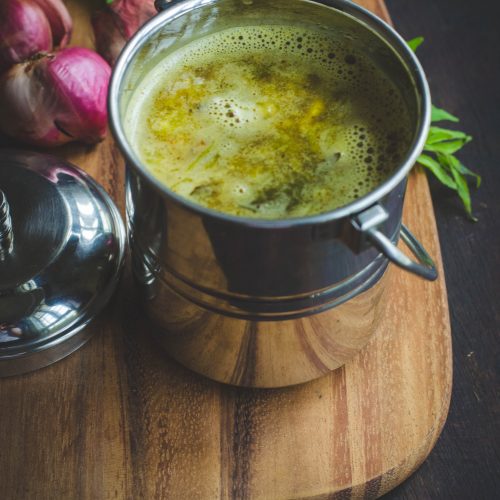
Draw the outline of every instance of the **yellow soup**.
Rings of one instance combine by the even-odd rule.
[[[166,186],[180,195],[209,208],[235,215],[273,219],[311,215],[334,209],[349,203],[373,190],[393,172],[409,149],[411,138],[410,120],[399,92],[384,74],[364,55],[318,31],[302,27],[265,25],[229,29],[203,37],[177,50],[154,67],[134,93],[125,122],[129,139],[144,165]]]

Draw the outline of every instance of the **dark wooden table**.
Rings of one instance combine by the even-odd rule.
[[[399,32],[407,39],[422,35],[426,41],[417,52],[429,79],[434,103],[461,117],[460,128],[474,136],[474,141],[459,154],[463,162],[483,176],[483,186],[473,193],[473,206],[479,222],[475,224],[466,220],[453,193],[431,181],[431,186],[441,245],[449,297],[454,355],[454,381],[449,417],[436,447],[421,468],[403,484],[385,497],[392,499],[491,499],[500,497],[500,3],[496,0],[465,1],[461,0],[385,0],[393,20]]]

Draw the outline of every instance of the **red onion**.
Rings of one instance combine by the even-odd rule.
[[[14,64],[25,60],[40,52],[52,50],[54,46],[64,47],[68,42],[71,34],[72,22],[69,13],[61,0],[0,0],[0,72]]]
[[[127,40],[132,37],[135,33],[145,22],[156,14],[156,10],[154,6],[154,0],[115,0],[100,11],[95,12],[92,21],[96,42],[96,49],[110,64],[114,63]]]
[[[2,0],[0,3],[0,72],[15,63],[20,62],[33,55],[41,51],[47,51],[52,49],[52,36],[50,24],[42,9],[37,5],[31,2],[22,0],[16,0],[8,1]]]
[[[45,146],[54,146],[76,140],[94,144],[104,137],[107,124],[107,110],[106,105],[108,84],[111,72],[109,65],[96,53],[87,48],[66,48],[59,52],[50,54],[42,54],[36,59],[15,65],[0,77],[0,130],[10,136],[34,145]]]
[[[72,21],[69,13],[62,0],[31,0],[43,10],[50,24],[52,33],[54,47],[64,48],[70,41],[72,30]]]

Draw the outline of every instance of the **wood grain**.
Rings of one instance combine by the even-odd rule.
[[[300,386],[277,390],[245,390],[224,386],[203,378],[174,363],[152,341],[142,313],[136,309],[130,278],[126,274],[116,298],[103,314],[89,326],[96,332],[92,340],[77,353],[39,372],[0,381],[0,481],[3,497],[11,500],[69,498],[108,499],[264,498],[277,499],[304,498],[376,498],[405,479],[425,458],[431,450],[446,418],[451,389],[451,349],[448,309],[437,234],[427,182],[422,172],[414,171],[409,182],[404,220],[437,260],[441,277],[436,283],[428,283],[392,267],[387,277],[390,306],[370,344],[345,366],[320,379]],[[82,167],[101,183],[122,206],[123,198],[124,163],[110,138],[95,148],[71,146],[56,151]],[[82,2],[68,2],[77,23],[74,41],[90,45],[87,13]],[[366,0],[362,3],[382,16],[387,16],[382,1]]]
[[[430,183],[446,276],[453,337],[453,391],[450,410],[445,427],[432,453],[418,472],[388,496],[393,500],[406,500],[418,498],[481,499],[497,498],[500,487],[500,180],[500,113],[500,94],[497,89],[500,78],[500,31],[498,27],[500,4],[497,0],[484,0],[479,8],[475,2],[450,0],[421,0],[417,2],[402,2],[398,0],[385,0],[399,31],[406,40],[421,34],[426,39],[418,54],[429,79],[434,103],[461,118],[456,128],[465,131],[475,139],[457,155],[465,164],[481,174],[483,181],[479,189],[471,188],[473,210],[479,220],[476,224],[467,220],[455,193],[434,181]]]

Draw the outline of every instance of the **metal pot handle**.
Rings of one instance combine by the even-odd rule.
[[[353,221],[354,226],[364,235],[366,239],[388,258],[392,262],[402,268],[412,273],[431,281],[435,280],[438,275],[435,264],[432,259],[422,245],[404,224],[401,224],[400,235],[402,240],[419,262],[413,261],[400,250],[396,246],[393,242],[378,229],[379,225],[389,218],[387,212],[380,204],[376,204],[355,217],[354,216]]]
[[[438,276],[435,264],[432,259],[422,245],[405,225],[401,224],[400,235],[402,240],[419,262],[413,261],[394,245],[381,231],[372,228],[366,231],[366,235],[376,248],[382,252],[388,259],[400,267],[412,273],[431,281],[435,280]]]

